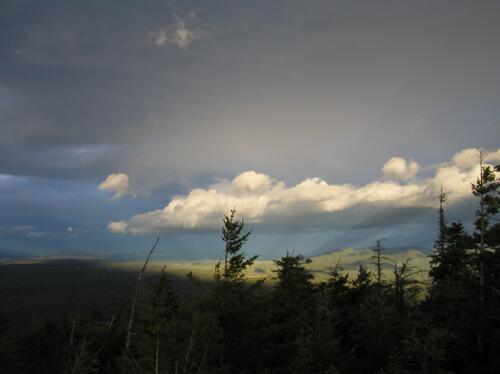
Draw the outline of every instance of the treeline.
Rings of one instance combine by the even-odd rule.
[[[202,287],[195,297],[178,296],[164,269],[151,291],[139,288],[132,318],[130,307],[119,310],[109,318],[96,315],[76,321],[70,320],[46,324],[23,336],[10,335],[8,321],[0,319],[0,360],[2,373],[316,373],[340,374],[349,373],[500,373],[500,225],[495,218],[500,208],[500,184],[491,168],[481,163],[481,174],[471,190],[478,200],[474,233],[469,233],[460,222],[447,223],[445,213],[446,194],[441,192],[437,237],[429,275],[429,284],[424,285],[417,280],[410,261],[394,265],[391,281],[384,277],[382,244],[378,241],[374,251],[374,272],[362,265],[354,277],[349,277],[338,263],[325,282],[316,282],[306,266],[309,260],[290,253],[275,262],[274,281],[261,280],[249,282],[244,272],[257,258],[245,255],[243,247],[250,235],[233,211],[223,220],[222,237],[225,244],[223,259],[216,265],[210,288]],[[193,283],[201,282],[192,274],[187,274]]]

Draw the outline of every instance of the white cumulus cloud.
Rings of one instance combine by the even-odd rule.
[[[452,160],[453,164],[463,168],[468,168],[475,167],[480,161],[480,150],[475,148],[470,148],[461,151],[455,154]],[[492,151],[484,151],[484,161],[493,165],[497,165],[500,161],[500,149]]]
[[[253,171],[248,171],[240,174],[232,180],[231,185],[234,191],[237,191],[245,193],[249,193],[262,192],[268,190],[272,187],[273,180],[267,175]]]
[[[114,199],[118,199],[131,193],[129,181],[129,176],[124,173],[113,173],[108,175],[106,179],[98,186],[99,190],[109,191],[113,193],[112,198]]]
[[[413,178],[417,173],[419,169],[419,164],[414,161],[407,161],[403,158],[399,157],[394,157],[387,161],[384,165],[382,169],[383,174],[384,178],[388,179],[397,180],[407,180]]]
[[[498,165],[500,162],[500,148],[499,150],[488,152],[486,152],[485,156],[485,160],[486,162],[494,165]]]
[[[376,181],[360,186],[349,184],[331,184],[320,178],[308,178],[293,186],[287,186],[285,182],[276,180],[267,175],[253,171],[243,172],[231,180],[223,180],[206,188],[195,188],[185,195],[174,196],[165,208],[133,216],[127,221],[110,222],[108,229],[112,232],[138,234],[178,229],[211,228],[220,226],[221,216],[236,206],[239,214],[249,223],[264,223],[284,217],[304,217],[313,214],[332,214],[358,206],[417,207],[435,207],[441,186],[446,191],[449,205],[471,196],[471,185],[479,175],[479,167],[474,152],[465,151],[456,154],[451,161],[439,165],[432,177],[408,180],[416,175],[418,168],[417,162],[392,157],[383,167],[383,175],[391,179]]]
[[[466,149],[459,152],[455,154],[452,160],[453,165],[464,168],[470,168],[475,166],[479,163],[480,155],[480,151],[475,148],[469,148],[471,149]]]
[[[109,223],[107,228],[113,233],[118,234],[123,234],[127,232],[127,223],[124,221],[119,221],[115,222],[111,222]]]

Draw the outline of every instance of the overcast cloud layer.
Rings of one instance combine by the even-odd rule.
[[[402,243],[431,246],[434,234],[431,198],[444,178],[456,178],[460,183],[450,183],[450,214],[469,222],[475,209],[466,210],[465,185],[474,174],[474,166],[456,166],[454,154],[472,148],[498,149],[500,136],[500,26],[498,1],[256,1],[70,1],[5,0],[0,3],[0,244],[1,253],[60,254],[90,253],[113,254],[132,253],[148,244],[148,236],[117,235],[112,232],[133,233],[168,232],[176,235],[161,240],[171,256],[205,257],[214,255],[219,241],[214,230],[222,213],[234,204],[256,229],[255,252],[299,243],[307,251],[363,244],[381,235],[393,236]],[[319,226],[321,233],[302,233]],[[284,234],[300,226],[300,234]]]

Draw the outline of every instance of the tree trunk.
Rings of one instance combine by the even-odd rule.
[[[160,238],[158,236],[147,257],[141,270],[138,275],[133,297],[128,325],[126,337],[126,343],[125,350],[128,351],[130,347],[131,341],[131,333],[133,325],[135,310],[137,299],[139,292],[140,284],[141,280],[151,256],[158,243]]]

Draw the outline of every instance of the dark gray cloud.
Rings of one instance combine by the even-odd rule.
[[[232,173],[254,167],[286,179],[313,175],[356,177],[352,168],[378,170],[380,160],[399,154],[431,162],[447,158],[458,149],[470,146],[496,146],[491,139],[498,134],[499,80],[498,3],[489,1],[474,5],[467,1],[382,2],[375,5],[367,1],[251,3],[223,2],[216,4],[194,4],[118,2],[15,2],[5,2],[2,21],[2,34],[7,41],[1,50],[2,124],[2,149],[12,156],[2,158],[1,169],[8,173],[45,174],[76,178],[96,178],[107,169],[122,167],[140,175],[176,175],[157,179],[174,180],[179,174],[193,178],[201,171]],[[196,14],[193,27],[207,31],[210,36],[193,42],[184,51],[169,43],[160,48],[150,43],[149,32],[175,23],[175,14],[184,15]],[[55,160],[74,147],[111,147],[94,155],[95,161],[77,159],[62,165]],[[126,147],[124,154],[117,154],[119,147]]]

